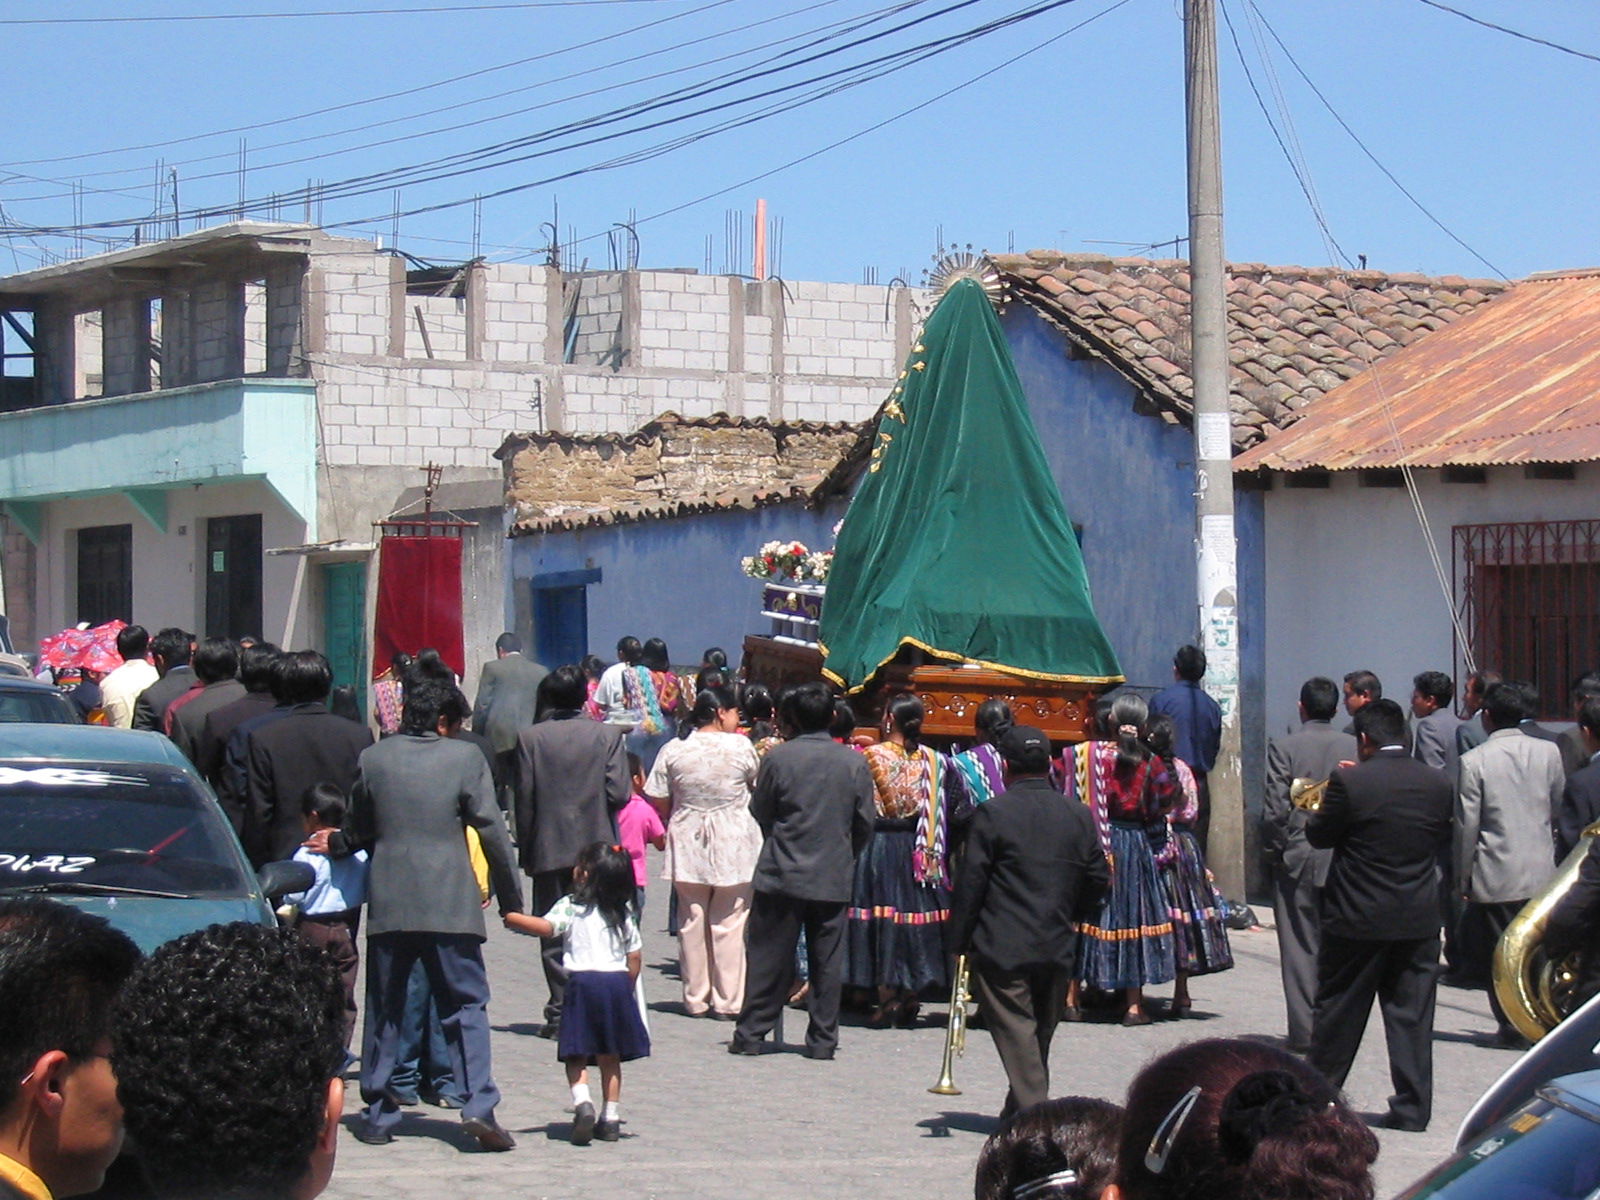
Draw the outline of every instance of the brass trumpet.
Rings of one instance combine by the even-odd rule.
[[[961,1095],[961,1090],[954,1084],[953,1073],[954,1058],[964,1054],[970,1002],[968,961],[965,954],[957,957],[951,993],[950,1011],[939,1079],[928,1091],[937,1095]]]
[[[1294,778],[1291,783],[1289,797],[1293,806],[1309,813],[1320,811],[1328,784],[1328,779],[1314,780],[1307,778]]]

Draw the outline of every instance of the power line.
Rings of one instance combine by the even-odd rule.
[[[342,180],[309,189],[292,189],[269,199],[292,204],[313,196],[319,201],[356,198],[391,189],[402,183],[419,184],[474,174],[644,132],[840,79],[852,79],[851,87],[892,72],[1006,27],[1035,17],[1074,0],[1046,0],[968,29],[755,94],[715,103],[699,109],[560,146],[524,153],[529,147],[642,116],[828,58],[980,2],[976,0],[958,0],[944,8],[826,50],[726,79],[686,87],[595,116],[501,143]],[[66,225],[28,227],[34,233],[68,234],[86,230],[119,229],[149,218],[143,216]],[[629,155],[622,160],[574,170],[483,195],[487,200],[639,159]],[[206,220],[238,211],[238,201],[190,209],[180,215],[191,220]],[[420,215],[472,201],[460,200],[408,210],[398,216]],[[245,202],[244,207],[259,207],[270,198],[260,197]],[[808,99],[819,99],[837,89],[831,84]]]
[[[1454,15],[1479,26],[1580,58],[1600,63],[1600,55],[1579,50],[1538,36],[1525,33],[1478,17],[1437,0],[1419,0],[1425,5]]]
[[[523,2],[486,3],[383,8],[253,12],[50,18],[0,18],[0,26],[32,26],[134,24],[341,17],[424,15],[446,13],[589,7],[611,5],[668,3],[674,0],[523,0]]]
[[[1373,152],[1337,110],[1303,68],[1271,24],[1252,0],[1246,0],[1269,34],[1281,49],[1291,65],[1333,118],[1381,173],[1438,229],[1502,280],[1508,279],[1508,275],[1458,235],[1437,216],[1414,194],[1398,178]]]

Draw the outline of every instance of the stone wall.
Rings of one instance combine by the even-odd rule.
[[[630,436],[524,435],[509,442],[502,455],[506,460],[507,502],[521,519],[636,506],[649,507],[812,481],[832,467],[857,436],[857,428],[847,425],[795,425],[725,419],[687,421],[669,413]]]

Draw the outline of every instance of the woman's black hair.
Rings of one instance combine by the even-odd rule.
[[[725,671],[721,668],[707,667],[702,667],[696,676],[695,683],[697,690],[726,687],[729,682]]]
[[[1105,1100],[1073,1096],[1044,1101],[1017,1112],[991,1135],[980,1152],[974,1184],[974,1200],[1012,1200],[1018,1192],[1043,1200],[1097,1200],[1104,1188],[1114,1180],[1122,1107]]]
[[[1176,726],[1169,714],[1157,712],[1150,715],[1147,721],[1145,742],[1152,753],[1171,765],[1173,758],[1176,735]]]
[[[854,711],[847,698],[840,696],[835,699],[833,719],[829,727],[830,736],[841,741],[847,740],[858,726]]]
[[[602,659],[595,655],[589,654],[580,659],[579,667],[587,679],[596,680],[602,675],[607,665]]]
[[[624,930],[631,915],[636,892],[635,876],[630,854],[620,845],[595,842],[582,847],[577,857],[574,870],[573,899],[578,905],[598,909],[608,926],[619,933]]]
[[[702,667],[726,671],[728,661],[726,652],[720,647],[710,647],[703,652],[702,659]]]
[[[642,645],[639,661],[640,664],[653,671],[664,672],[670,670],[670,658],[667,646],[663,639],[651,638]]]
[[[697,694],[688,722],[692,729],[700,729],[714,721],[721,711],[738,707],[735,698],[731,690],[722,686],[713,686],[701,690]]]
[[[916,750],[920,744],[920,735],[925,712],[924,705],[918,697],[910,693],[899,693],[892,697],[886,705],[886,718],[904,737],[907,749]]]
[[[1149,759],[1152,753],[1143,740],[1149,717],[1148,705],[1143,698],[1132,692],[1125,692],[1116,697],[1106,718],[1110,728],[1102,727],[1101,734],[1106,739],[1117,743],[1117,760],[1115,770],[1120,775],[1128,775]]]
[[[975,731],[980,742],[995,745],[1015,723],[1011,708],[1003,699],[991,698],[980,703],[975,715]]]
[[[751,741],[756,742],[776,734],[777,728],[774,720],[775,704],[770,690],[765,684],[753,683],[743,686],[740,695],[741,722],[747,727]]]
[[[363,723],[355,686],[341,685],[331,690],[327,704],[330,711],[337,715],[358,723]]]

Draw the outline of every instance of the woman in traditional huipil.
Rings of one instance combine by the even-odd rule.
[[[950,808],[965,796],[959,773],[946,756],[919,743],[924,707],[915,696],[900,693],[887,703],[882,741],[864,750],[874,781],[878,816],[871,841],[857,861],[853,899],[848,912],[846,985],[877,990],[878,1003],[867,1023],[875,1027],[914,1023],[919,1010],[922,990],[947,985],[942,932],[950,908],[947,845]]]
[[[1174,932],[1176,976],[1171,1012],[1178,1017],[1189,1014],[1192,1004],[1187,985],[1188,977],[1228,970],[1233,964],[1221,903],[1211,881],[1193,825],[1200,808],[1196,783],[1188,764],[1174,756],[1175,727],[1170,717],[1160,713],[1151,715],[1148,726],[1148,746],[1164,762],[1177,783],[1179,797],[1169,816],[1170,846],[1160,865]]]
[[[967,750],[953,757],[953,763],[961,775],[969,804],[975,807],[993,798],[1006,790],[1003,759],[995,745],[1014,722],[1012,711],[1006,702],[996,697],[983,701],[976,711],[974,720],[977,743]]]
[[[1155,856],[1167,847],[1166,815],[1176,799],[1175,785],[1164,763],[1151,753],[1145,740],[1148,709],[1144,699],[1129,693],[1116,698],[1100,729],[1115,739],[1079,745],[1065,786],[1068,793],[1084,800],[1095,815],[1111,869],[1111,887],[1094,922],[1081,925],[1077,978],[1087,985],[1107,991],[1123,991],[1126,999],[1124,1025],[1145,1025],[1151,1020],[1144,1007],[1143,988],[1175,979],[1175,951],[1172,924]]]
[[[690,719],[694,731],[663,746],[645,786],[645,792],[668,816],[665,878],[672,883],[679,902],[680,971],[685,1005],[691,1016],[711,1015],[732,1020],[743,1005],[745,966],[744,932],[753,890],[752,879],[762,843],[762,832],[748,808],[759,761],[748,739],[738,732],[738,710],[734,696],[727,688],[711,687],[699,692]]]
[[[651,638],[642,647],[639,661],[629,666],[623,676],[623,689],[626,703],[634,722],[634,728],[627,736],[628,751],[638,757],[644,770],[648,775],[661,748],[676,736],[682,693],[681,680],[672,672],[667,647],[663,639]]]

